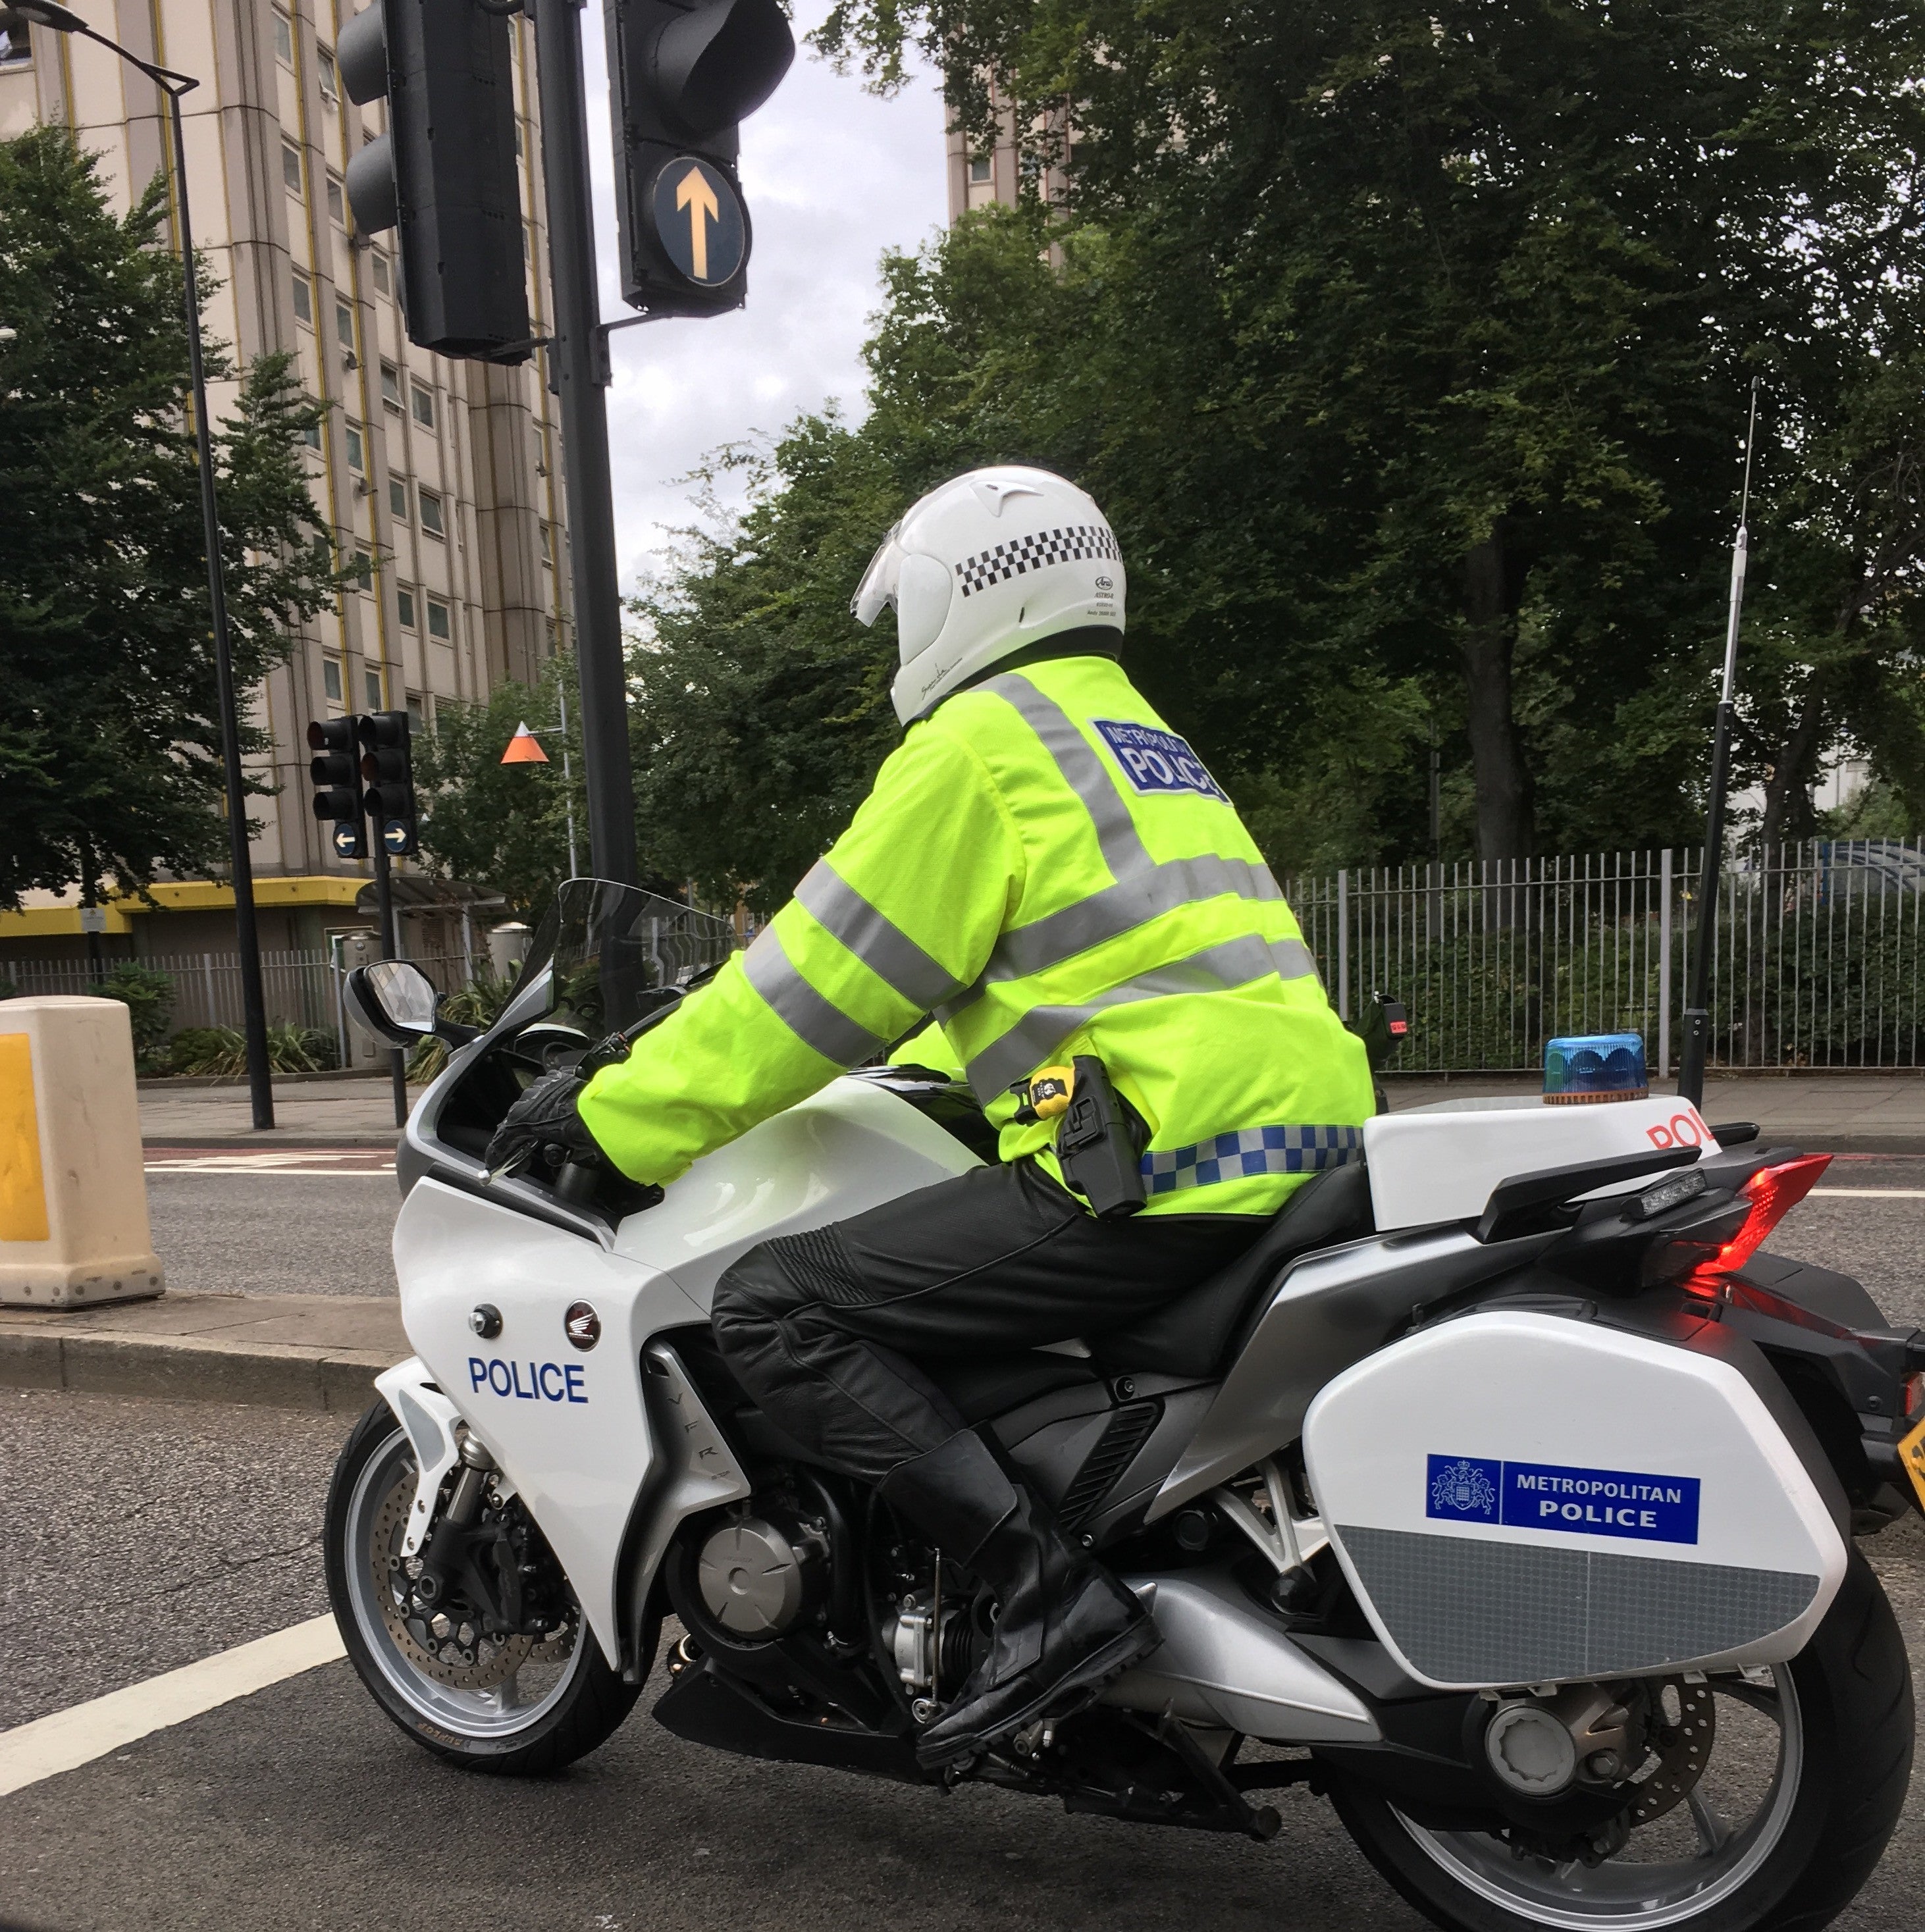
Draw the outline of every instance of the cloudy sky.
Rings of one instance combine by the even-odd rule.
[[[692,520],[686,475],[704,454],[724,444],[778,431],[798,413],[836,397],[859,415],[864,376],[857,352],[881,298],[877,262],[886,248],[914,248],[946,220],[943,118],[938,91],[925,74],[891,100],[877,100],[802,47],[774,99],[744,124],[740,172],[755,226],[747,308],[719,318],[665,320],[617,332],[611,339],[615,383],[608,398],[614,492],[624,591],[675,526]],[[584,22],[603,316],[624,315],[617,254],[611,140],[605,117],[608,93],[598,9]],[[797,40],[827,13],[828,0],[796,0]]]

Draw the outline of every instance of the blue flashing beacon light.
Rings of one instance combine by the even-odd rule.
[[[1585,1104],[1644,1098],[1649,1092],[1643,1040],[1636,1034],[1613,1034],[1555,1038],[1547,1042],[1544,1058],[1543,1098],[1546,1104]]]

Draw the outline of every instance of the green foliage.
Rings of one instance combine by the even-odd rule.
[[[557,882],[569,876],[562,739],[554,726],[563,688],[573,694],[572,660],[560,656],[545,664],[537,688],[507,682],[497,687],[485,704],[463,706],[444,699],[437,707],[435,730],[413,740],[422,850],[437,870],[448,876],[490,884],[505,895],[518,916],[538,920]],[[503,766],[501,757],[520,723],[525,722],[536,732],[550,762]],[[581,758],[575,704],[569,704],[569,748],[574,764],[578,858],[586,866],[585,808],[581,790]]]
[[[172,1037],[161,1070],[178,1076],[244,1078],[248,1072],[245,1037],[238,1030],[223,1026],[182,1029]],[[338,1063],[338,1042],[333,1034],[284,1022],[268,1026],[267,1033],[270,1070],[283,1074],[326,1071]]]
[[[191,876],[217,869],[225,852],[224,793],[196,455],[187,427],[188,368],[179,262],[167,251],[164,185],[158,178],[122,220],[108,210],[94,158],[78,151],[66,130],[44,126],[0,145],[0,321],[14,333],[0,350],[0,656],[7,667],[7,704],[0,709],[0,907],[17,906],[25,890],[104,883],[135,890],[164,872]],[[300,394],[288,358],[273,356],[242,370],[236,410],[215,436],[224,572],[236,677],[245,692],[287,652],[290,627],[319,609],[333,580],[330,550],[309,499],[298,450],[320,409]],[[218,344],[209,350],[211,377],[236,374]],[[266,733],[243,722],[244,750],[265,751]]]
[[[1424,850],[1431,736],[1442,745],[1446,855],[1681,843],[1698,820],[1749,380],[1763,378],[1737,785],[1773,779],[1765,836],[1800,833],[1804,783],[1846,742],[1925,804],[1925,689],[1912,654],[1925,534],[1916,488],[1925,429],[1925,206],[1914,187],[1925,130],[1925,14],[1845,0],[1793,0],[1764,14],[1728,0],[1593,8],[1317,0],[1230,9],[1176,0],[842,0],[816,38],[887,86],[908,39],[943,65],[956,110],[986,134],[992,74],[1042,164],[1067,172],[1068,201],[972,216],[919,256],[888,260],[864,422],[806,417],[758,458],[747,514],[700,533],[641,602],[636,727],[650,838],[713,893],[736,880],[778,899],[842,819],[895,734],[884,698],[893,640],[854,628],[845,603],[874,544],[921,489],[976,462],[1032,460],[1081,482],[1110,514],[1128,568],[1132,673],[1245,805],[1278,865],[1359,863]]]
[[[88,990],[95,997],[119,999],[129,1006],[137,1070],[142,1074],[161,1071],[175,994],[174,980],[167,973],[131,961],[116,964]]]

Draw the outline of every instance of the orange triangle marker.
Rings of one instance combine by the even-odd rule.
[[[549,762],[536,737],[524,721],[511,739],[500,762],[503,764]]]

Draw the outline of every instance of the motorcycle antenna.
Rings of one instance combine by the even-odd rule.
[[[1737,649],[1741,618],[1748,552],[1748,514],[1760,379],[1752,379],[1739,519],[1734,542],[1721,694],[1716,715],[1698,921],[1692,946],[1677,1092],[1695,1108],[1701,1106],[1707,1053],[1709,978],[1716,938],[1716,907],[1722,860]]]

